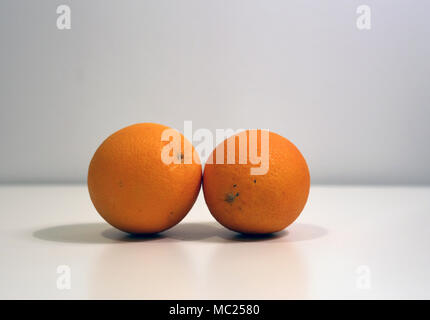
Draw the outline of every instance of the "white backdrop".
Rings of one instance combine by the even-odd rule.
[[[406,183],[430,183],[430,36],[430,1],[344,1],[226,0],[76,1],[24,1],[2,0],[0,4],[0,182],[85,182],[89,160],[100,142],[113,131],[136,122],[156,122],[182,129],[184,120],[192,120],[194,129],[207,128],[215,132],[215,128],[268,128],[287,137],[298,146],[308,160],[313,183],[373,183],[377,184]],[[72,30],[58,30],[56,7],[62,4],[71,6]],[[368,4],[371,10],[371,30],[357,30],[357,6]]]

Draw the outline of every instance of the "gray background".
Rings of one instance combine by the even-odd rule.
[[[429,120],[430,116],[430,1],[306,1],[202,0],[104,1],[24,1],[2,0],[0,4],[0,182],[85,182],[88,162],[96,148],[107,135],[129,124],[148,121],[161,123],[182,129],[184,120],[192,120],[194,129],[207,128],[215,132],[215,128],[268,128],[287,137],[299,147],[309,162],[313,183],[430,184]],[[69,3],[72,11],[72,30],[62,31],[56,29],[56,6]],[[372,9],[372,31],[359,31],[356,27],[356,7],[367,3]]]

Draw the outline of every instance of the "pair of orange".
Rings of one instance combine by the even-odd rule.
[[[162,160],[161,154],[168,143],[161,138],[167,127],[159,124],[142,123],[129,126],[118,131],[107,138],[96,151],[90,163],[88,174],[88,187],[91,199],[97,211],[111,225],[123,231],[131,233],[154,233],[163,231],[179,223],[191,209],[198,195],[202,181],[202,168],[197,154],[187,163],[184,159],[184,150],[191,150],[196,153],[191,143],[183,135],[178,160],[168,164]],[[280,231],[292,223],[299,215],[306,203],[310,186],[310,176],[306,162],[300,152],[291,142],[279,135],[269,132],[268,159],[268,167],[265,174],[255,175],[251,173],[251,169],[256,167],[255,161],[248,157],[245,163],[239,159],[240,138],[246,141],[246,154],[250,155],[250,140],[255,132],[247,130],[231,137],[216,147],[211,156],[212,163],[206,163],[203,176],[203,188],[205,200],[211,213],[219,223],[232,230],[243,233],[257,234]],[[235,140],[235,161],[228,161],[228,152],[231,140]],[[261,139],[257,139],[257,153],[262,153]],[[261,130],[257,130],[258,137],[262,137]],[[220,158],[224,158],[223,164],[218,163]]]

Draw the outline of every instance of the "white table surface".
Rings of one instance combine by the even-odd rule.
[[[100,299],[107,298],[130,299],[220,299],[357,298],[430,298],[430,187],[312,186],[308,203],[298,220],[285,231],[266,239],[247,238],[226,230],[213,219],[205,205],[202,194],[189,214],[180,224],[157,237],[149,238],[134,238],[112,228],[99,217],[92,205],[85,185],[1,185],[0,190],[0,260],[0,299]],[[57,268],[60,264],[70,267],[70,289],[57,289]]]

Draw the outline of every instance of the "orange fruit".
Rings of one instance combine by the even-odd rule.
[[[306,203],[310,187],[310,175],[305,159],[297,148],[287,139],[273,132],[264,131],[269,141],[267,149],[261,146],[264,142],[262,130],[249,130],[241,132],[227,139],[215,148],[204,168],[203,181],[203,188],[205,200],[211,213],[217,221],[229,229],[242,233],[259,234],[277,232],[287,227],[299,216]],[[265,174],[251,174],[251,169],[263,165],[255,165],[256,161],[249,158],[254,147],[256,154],[262,156],[264,150],[267,157],[267,163],[268,167]],[[230,144],[234,152],[233,163],[228,163],[228,148]],[[244,154],[248,157],[240,163],[240,150],[244,150]],[[257,143],[251,144],[251,134],[255,135]],[[219,163],[219,159],[224,159],[224,163]],[[244,141],[241,145],[240,141]],[[260,173],[264,173],[263,169]]]
[[[131,233],[155,233],[168,229],[182,220],[194,204],[200,190],[202,173],[201,165],[198,156],[190,142],[179,132],[163,125],[151,123],[140,123],[123,128],[110,136],[99,146],[90,163],[88,174],[88,188],[91,199],[98,213],[111,225],[123,231]],[[167,141],[163,141],[162,137],[167,131],[179,137],[177,147],[172,148],[173,138],[168,136]],[[162,160],[163,156],[168,156],[175,161],[169,164]]]

